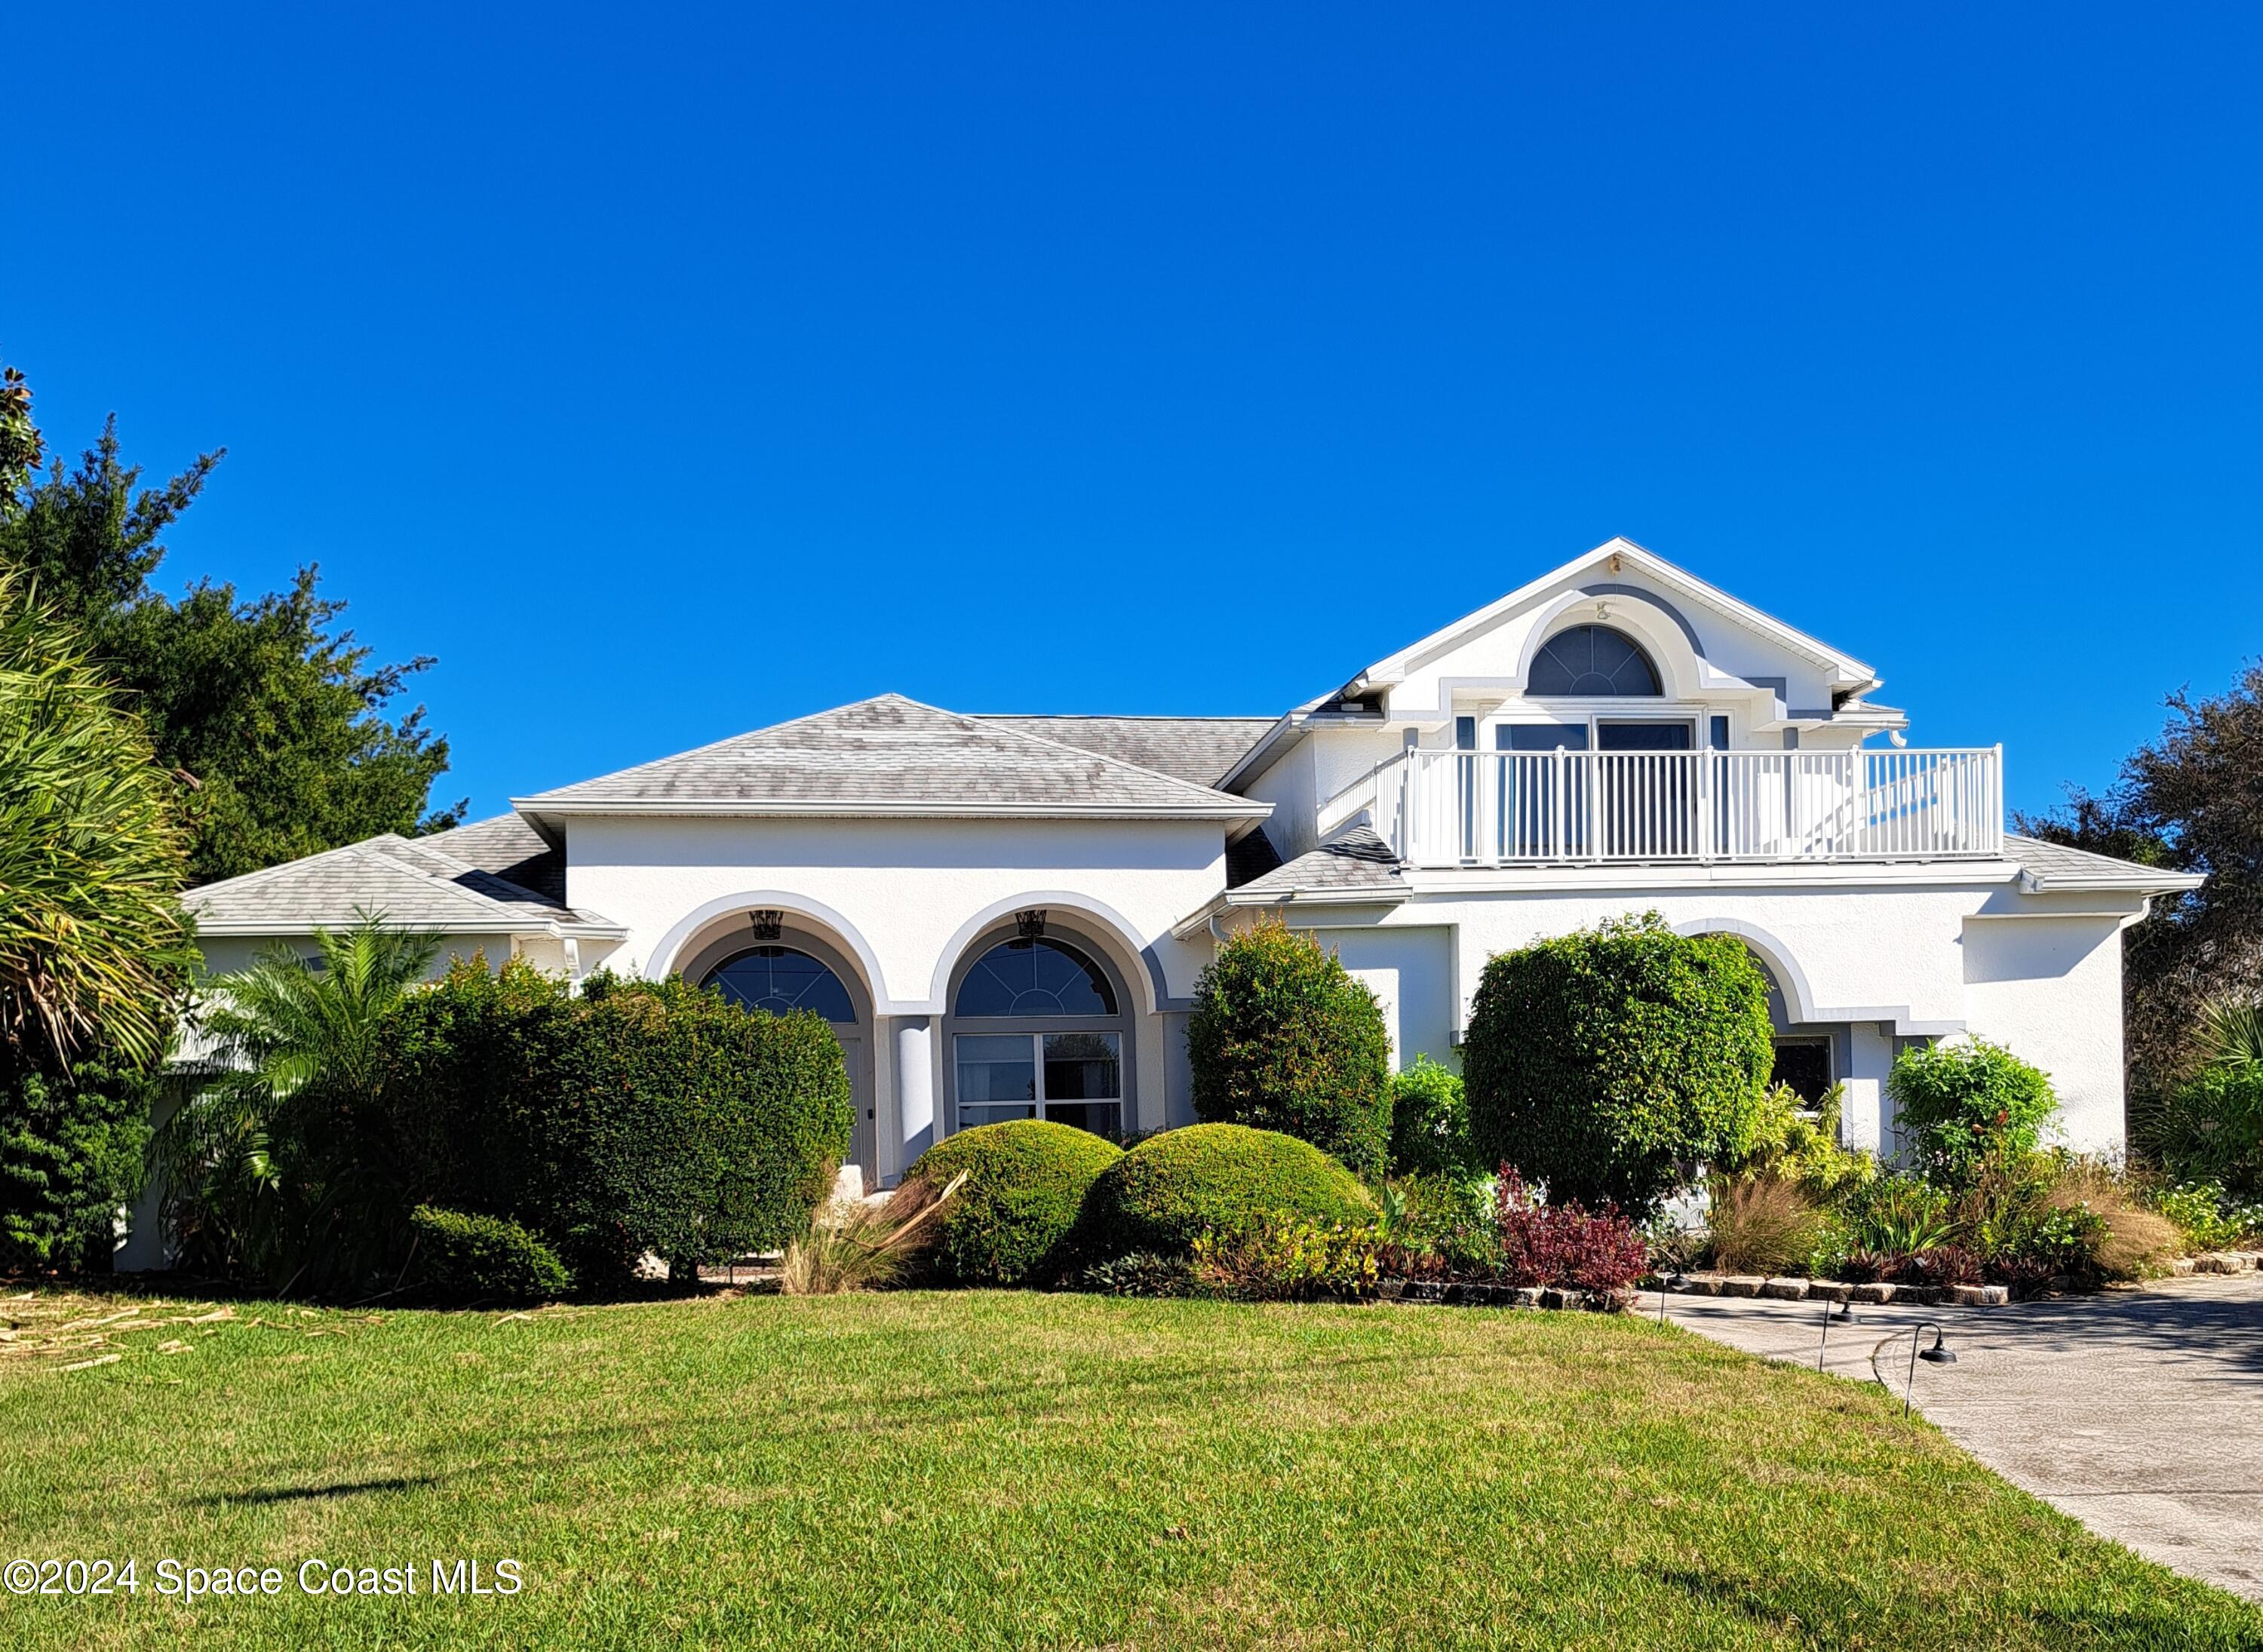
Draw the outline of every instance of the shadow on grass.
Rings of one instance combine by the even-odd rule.
[[[247,1507],[308,1501],[326,1501],[373,1493],[394,1492],[425,1489],[438,1484],[442,1476],[424,1474],[307,1486],[278,1488],[242,1492],[216,1493],[191,1500],[192,1506],[218,1507]]]

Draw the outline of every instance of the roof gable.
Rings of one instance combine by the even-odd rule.
[[[188,891],[182,902],[202,934],[307,933],[314,928],[350,928],[365,913],[381,913],[390,924],[405,928],[452,932],[513,933],[568,928],[577,931],[610,930],[606,923],[433,848],[438,838],[410,840],[387,834]]]
[[[1876,673],[1863,662],[1742,601],[1718,587],[1623,537],[1614,539],[1506,594],[1499,599],[1370,665],[1346,685],[1348,692],[1398,683],[1414,670],[1554,595],[1574,591],[1594,580],[1609,581],[1630,573],[1639,575],[1668,593],[1804,657],[1839,681],[1851,685],[1876,683]]]
[[[723,740],[703,748],[514,801],[529,816],[615,812],[960,816],[1066,815],[1243,819],[1262,817],[1269,807],[993,720],[970,717],[887,694]]]

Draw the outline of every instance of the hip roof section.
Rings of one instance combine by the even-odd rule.
[[[719,741],[712,745],[513,801],[530,818],[610,814],[812,815],[946,817],[1071,816],[1254,821],[1270,814],[1270,807],[1110,755],[1134,743],[1123,729],[1088,730],[1091,744],[1077,744],[1016,725],[1087,721],[1114,725],[1141,720],[992,719],[970,717],[888,694]],[[1151,750],[1175,744],[1175,767],[1207,767],[1211,754],[1188,739],[1158,729],[1145,742]]]

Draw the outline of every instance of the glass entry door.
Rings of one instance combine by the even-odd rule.
[[[1599,817],[1605,854],[1617,859],[1674,859],[1698,853],[1695,726],[1688,721],[1599,720],[1597,726]]]

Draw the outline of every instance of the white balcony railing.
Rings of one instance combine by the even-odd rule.
[[[1709,751],[1648,752],[1411,750],[1382,764],[1322,808],[1323,834],[1364,813],[1406,863],[1421,867],[1652,862],[1811,862],[1994,857],[2001,852],[2001,750],[1995,749],[1807,752]]]

